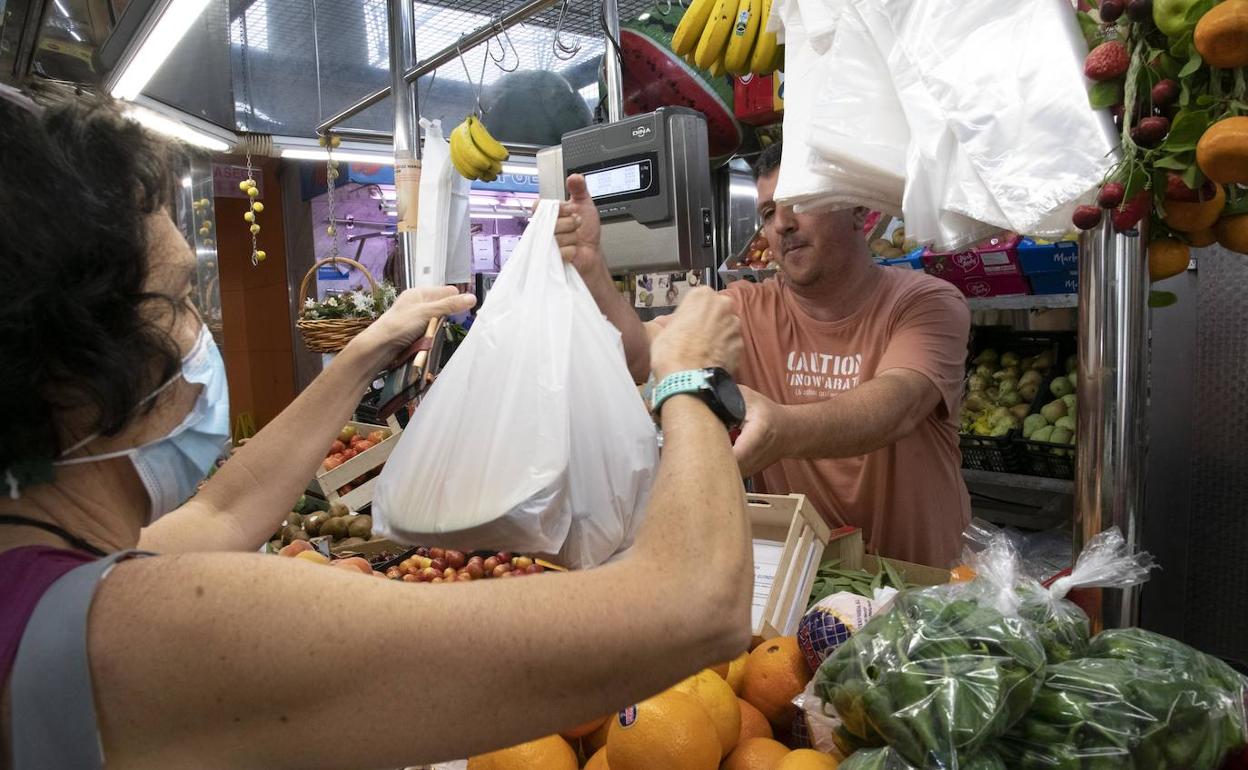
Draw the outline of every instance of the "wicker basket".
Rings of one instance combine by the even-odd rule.
[[[370,318],[319,319],[313,320],[300,317],[295,324],[302,336],[306,347],[313,352],[326,353],[336,353],[342,350],[353,338],[370,325],[374,319]],[[377,291],[378,285],[368,269],[362,264],[346,257],[339,256],[322,259],[316,262],[305,275],[300,285],[299,298],[301,305],[308,296],[307,291],[311,280],[320,266],[331,263],[342,262],[360,271],[368,280],[373,292]]]

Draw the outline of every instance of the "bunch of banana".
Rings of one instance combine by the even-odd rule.
[[[493,138],[482,122],[474,115],[470,115],[452,131],[449,143],[452,162],[458,172],[466,178],[471,180],[494,181],[501,172],[502,162],[508,159],[509,153],[503,145]]]
[[[765,75],[783,67],[783,46],[778,46],[775,34],[767,32],[764,28],[773,0],[693,0],[674,32],[671,44],[672,50],[700,69],[707,70],[713,77],[725,74],[742,75],[749,73]]]

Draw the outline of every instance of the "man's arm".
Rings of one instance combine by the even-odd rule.
[[[743,476],[751,476],[783,458],[834,458],[859,456],[890,445],[912,432],[937,406],[941,399],[940,392],[924,374],[906,369],[892,369],[842,394],[820,402],[798,405],[781,405],[743,386],[747,409],[746,419],[734,449]]]
[[[562,204],[555,231],[557,241],[564,261],[573,265],[584,280],[601,311],[620,332],[629,370],[637,383],[645,382],[650,372],[650,339],[639,317],[622,294],[617,291],[600,248],[601,226],[596,206],[589,195],[583,175],[574,174],[566,180],[570,198]]]
[[[753,391],[745,391],[747,416],[734,450],[744,475],[752,475],[783,458],[831,458],[859,456],[890,445],[913,432],[937,408],[944,414],[955,414],[961,395],[970,318],[966,302],[950,284],[934,283],[924,287],[907,301],[878,365],[878,375],[854,388],[822,402],[798,405],[780,405]]]

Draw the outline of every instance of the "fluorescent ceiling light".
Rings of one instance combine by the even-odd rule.
[[[517,218],[511,214],[493,213],[492,212],[486,213],[481,213],[470,211],[470,217],[480,219],[494,219],[503,220]]]
[[[54,4],[57,9],[61,15],[68,18],[70,15],[67,9],[61,0],[54,0]]]
[[[379,153],[373,153],[359,152],[339,149],[333,152],[333,158],[340,161],[370,163],[385,165],[394,165],[395,161],[393,156]],[[318,148],[284,148],[281,153],[281,158],[300,160],[313,160],[323,162],[327,161],[329,156],[327,150]]]
[[[189,175],[182,178],[182,186],[188,189],[192,187],[192,179]]]
[[[110,79],[110,92],[116,98],[127,100],[135,99],[162,65],[206,7],[208,0],[167,0],[154,6],[149,12],[148,21],[138,39],[138,47],[127,53]]]
[[[215,152],[227,152],[232,145],[214,136],[190,127],[182,122],[168,118],[153,111],[133,104],[126,109],[125,116],[139,123],[148,129]]]

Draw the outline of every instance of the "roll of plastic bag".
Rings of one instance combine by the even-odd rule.
[[[485,548],[551,555],[573,569],[596,566],[630,544],[645,507],[658,461],[655,429],[628,372],[618,331],[603,317],[576,270],[562,262],[553,235],[559,201],[542,201],[466,338],[417,409],[379,477],[372,507],[376,532],[398,541],[471,550]]]
[[[1098,184],[1114,162],[1112,152],[1116,146],[1106,116],[1088,107],[1082,67],[1086,46],[1066,0],[1007,3],[973,0],[953,4],[940,0],[872,0],[885,12],[896,35],[896,50],[903,51],[976,173],[978,182],[967,180],[962,164],[948,180],[951,190],[966,184],[982,184],[989,190],[997,210],[976,210],[974,194],[956,195],[961,214],[982,221],[991,221],[998,210],[1013,231],[1044,234],[1056,212],[1072,210],[1074,203]]]

